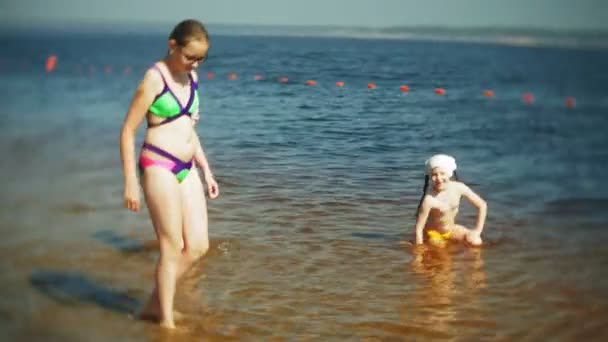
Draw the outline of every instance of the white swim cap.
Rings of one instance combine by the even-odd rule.
[[[452,177],[453,173],[457,168],[456,162],[454,158],[448,155],[442,154],[437,154],[426,160],[425,164],[426,168],[426,173],[430,176],[434,168],[441,168],[449,176],[447,177]]]

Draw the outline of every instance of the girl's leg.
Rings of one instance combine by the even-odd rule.
[[[204,256],[209,248],[208,229],[208,221],[206,201],[205,195],[202,183],[196,168],[193,168],[189,175],[182,183],[180,187],[180,191],[182,206],[183,226],[182,235],[183,233],[184,248],[182,252],[182,268],[184,272],[188,270],[194,262]]]
[[[182,246],[182,223],[181,198],[179,188],[174,175],[165,169],[157,167],[149,167],[144,171],[143,186],[146,202],[160,246],[160,256],[156,270],[156,286],[149,303],[149,310],[153,312],[156,302],[160,306],[160,324],[169,328],[174,328],[173,307],[176,285],[179,269],[179,263]]]
[[[182,214],[181,245],[176,277],[177,284],[184,274],[191,268],[195,261],[204,255],[207,251],[209,247],[207,228],[207,213],[206,202],[201,181],[195,169],[193,169],[188,176],[179,186],[181,209]],[[156,286],[142,314],[142,318],[148,318],[157,319],[160,315],[158,289]],[[174,309],[173,312],[175,318],[179,319],[181,314]]]
[[[461,225],[455,224],[452,230],[452,233],[450,237],[451,240],[464,241],[474,246],[480,246],[482,243],[480,236],[472,230],[465,227]]]

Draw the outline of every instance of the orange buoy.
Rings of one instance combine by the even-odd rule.
[[[288,83],[288,77],[281,77],[280,79],[279,77],[279,82],[282,83]]]
[[[495,94],[493,90],[485,90],[483,93],[484,96],[490,98],[495,96]]]
[[[254,80],[259,81],[257,80],[261,80],[264,78],[260,75],[255,75],[254,78]]]
[[[228,75],[228,79],[232,80],[236,80],[237,78],[237,74],[233,73],[231,73]]]
[[[409,86],[405,85],[401,85],[400,87],[400,91],[403,92],[409,92]]]
[[[57,58],[55,55],[51,55],[47,58],[45,66],[46,72],[52,72],[56,67],[57,62]]]
[[[336,86],[338,87],[342,87],[346,84],[342,81],[338,81],[337,83],[336,81]]]
[[[566,108],[575,108],[576,106],[576,101],[574,97],[570,96],[567,96],[569,97],[566,97],[565,104]]]
[[[524,93],[522,96],[522,101],[527,104],[533,104],[535,101],[534,95],[531,93]]]
[[[212,72],[208,72],[207,74],[207,78],[209,79],[213,79],[214,77],[214,73]]]
[[[373,83],[368,83],[367,88],[370,89],[375,89],[376,87],[377,86]]]
[[[434,92],[436,93],[434,94],[441,95],[445,95],[446,93],[445,89],[441,88],[435,88]]]
[[[310,86],[314,86],[318,83],[316,81],[312,80],[307,80],[306,83],[306,85]]]

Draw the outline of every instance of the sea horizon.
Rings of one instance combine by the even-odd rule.
[[[596,29],[580,29],[549,27],[479,26],[455,26],[427,25],[397,26],[393,25],[381,26],[314,25],[231,24],[211,22],[205,23],[211,35],[238,36],[336,38],[396,40],[452,42],[512,45],[510,46],[581,48],[604,49],[608,48],[608,30]],[[62,21],[38,21],[32,18],[32,21],[8,22],[0,23],[0,35],[31,34],[45,35],[64,34],[145,34],[165,34],[175,23],[166,21],[134,21],[130,23],[82,20]]]

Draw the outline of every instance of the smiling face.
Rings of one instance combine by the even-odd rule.
[[[431,181],[432,186],[435,191],[440,191],[444,190],[446,186],[450,181],[450,175],[446,171],[441,168],[437,167],[434,167],[430,175]]]

